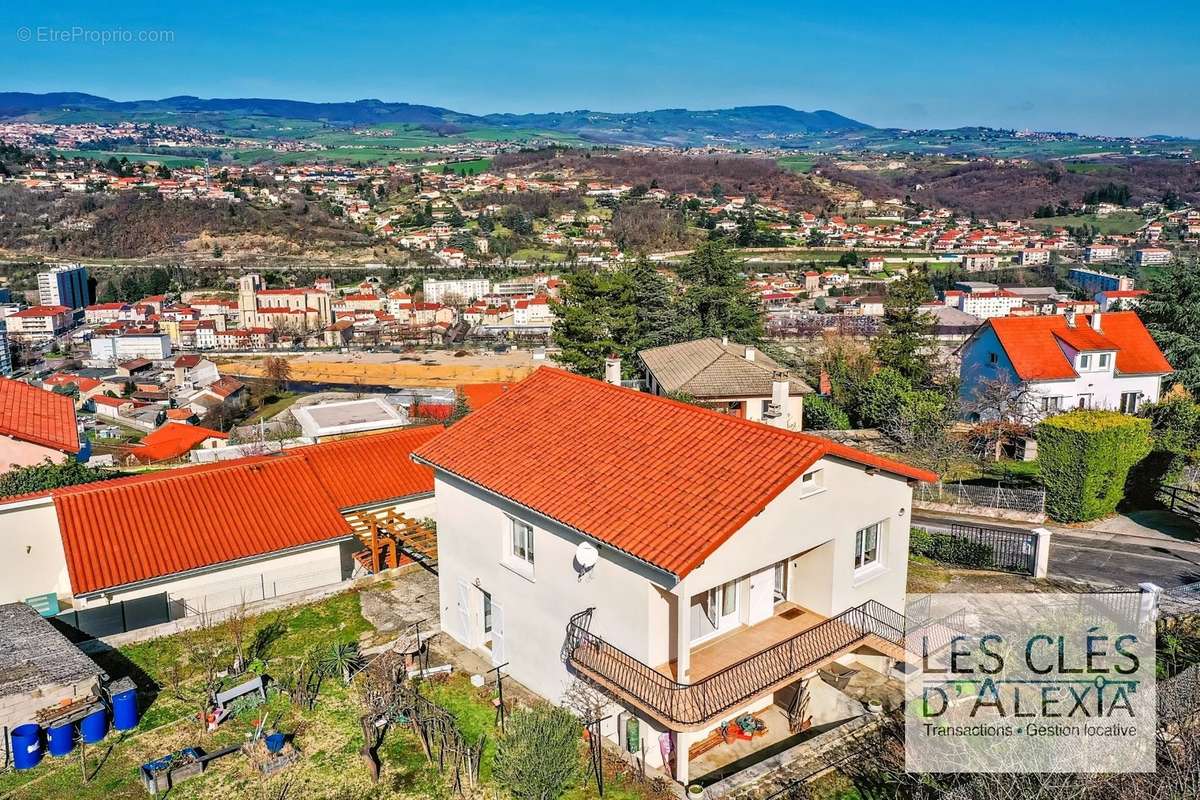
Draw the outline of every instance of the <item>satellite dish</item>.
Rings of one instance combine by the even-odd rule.
[[[576,561],[584,571],[588,570],[594,567],[598,560],[598,549],[592,544],[586,541],[580,543],[577,547],[575,557]]]

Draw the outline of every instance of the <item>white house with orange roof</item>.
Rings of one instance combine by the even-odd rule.
[[[63,462],[81,452],[74,402],[70,396],[53,392],[11,379],[0,378],[0,473],[19,467],[35,465],[47,460],[57,463]]]
[[[1070,311],[1064,314],[988,319],[961,348],[960,391],[962,399],[969,405],[992,393],[993,387],[1004,387],[1025,400],[1027,414],[1040,417],[1075,408],[1111,409],[1133,414],[1145,404],[1158,401],[1163,378],[1173,370],[1135,311],[1081,314]]]
[[[440,426],[426,426],[288,449],[277,455],[260,455],[132,475],[0,499],[0,603],[54,594],[63,605],[82,610],[137,599],[161,602],[163,615],[170,619],[338,583],[357,573],[395,563],[381,562],[369,568],[355,514],[396,512],[417,520],[432,514],[432,472],[409,459],[410,451],[439,434]],[[169,428],[185,431],[194,427],[172,422]]]
[[[435,469],[441,629],[541,695],[559,703],[580,678],[597,687],[610,715],[601,725],[602,734],[624,744],[633,739],[651,766],[664,766],[682,783],[730,769],[736,757],[730,748],[709,748],[719,727],[748,712],[767,726],[753,749],[761,756],[807,727],[834,723],[863,714],[861,704],[814,677],[817,670],[842,661],[888,674],[901,651],[912,486],[937,475],[813,436],[731,416],[545,367],[414,452],[414,459]]]

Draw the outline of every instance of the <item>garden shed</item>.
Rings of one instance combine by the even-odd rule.
[[[89,696],[98,696],[102,668],[29,605],[19,602],[0,605],[0,727],[4,735],[4,746],[0,748],[0,754],[7,750],[10,733],[15,726],[37,720],[39,711],[58,706],[65,706]]]

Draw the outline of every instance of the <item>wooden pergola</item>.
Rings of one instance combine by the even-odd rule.
[[[356,512],[345,516],[364,549],[355,554],[355,559],[373,574],[383,570],[400,566],[402,558],[406,556],[433,572],[437,572],[437,534],[413,519],[392,509],[373,512]]]

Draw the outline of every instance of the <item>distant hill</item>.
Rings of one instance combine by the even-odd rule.
[[[340,103],[316,103],[277,99],[252,98],[206,99],[190,96],[178,96],[156,100],[116,101],[88,94],[70,92],[42,94],[9,92],[0,94],[0,118],[10,119],[30,115],[96,111],[136,115],[148,113],[191,114],[231,114],[315,121],[339,125],[359,125],[392,122],[436,125],[472,117],[441,108],[403,103],[387,103],[377,100],[364,100]]]
[[[711,110],[666,109],[626,113],[597,112],[585,110],[555,113],[470,115],[444,108],[367,99],[352,102],[322,103],[260,98],[205,99],[186,95],[158,100],[116,101],[88,94],[71,92],[40,94],[9,92],[0,94],[0,119],[32,119],[57,121],[105,121],[118,118],[141,119],[212,127],[220,117],[247,116],[309,121],[336,126],[361,126],[397,123],[437,130],[451,126],[465,130],[484,127],[553,131],[600,142],[693,145],[709,142],[750,142],[780,137],[873,130],[870,126],[831,111],[800,111],[784,106],[751,106]]]

